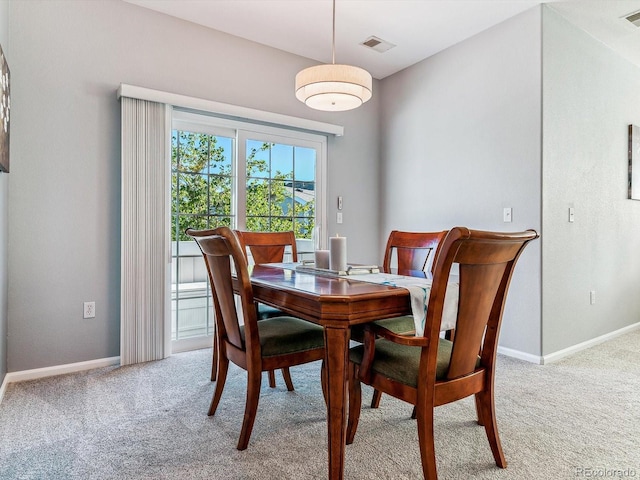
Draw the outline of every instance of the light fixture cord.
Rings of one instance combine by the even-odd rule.
[[[332,43],[332,63],[335,64],[335,27],[336,19],[335,21],[336,15],[336,0],[333,0],[333,22]]]

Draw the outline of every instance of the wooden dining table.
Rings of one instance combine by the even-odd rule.
[[[353,280],[348,277],[326,276],[300,272],[295,269],[272,265],[255,265],[250,267],[251,281],[255,300],[275,307],[290,314],[320,325],[324,328],[326,354],[328,442],[328,478],[332,480],[344,479],[345,440],[348,397],[347,389],[350,331],[353,325],[366,323],[379,319],[411,314],[411,299],[407,289]]]

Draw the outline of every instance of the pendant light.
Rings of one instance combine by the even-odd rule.
[[[311,108],[326,111],[341,111],[353,109],[358,107],[371,98],[372,94],[372,76],[365,70],[355,66],[339,64],[335,64],[335,0],[333,0],[333,27],[332,50],[332,63],[310,67],[299,72],[295,79],[295,93],[297,98]]]

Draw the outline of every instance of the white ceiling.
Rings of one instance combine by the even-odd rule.
[[[571,1],[549,0],[336,0],[336,62],[356,65],[366,69],[377,79],[381,79],[415,63],[541,3],[550,3],[562,15],[633,62],[640,66],[640,30],[622,17],[640,10],[640,0],[577,0]],[[131,3],[308,58],[324,63],[331,63],[332,26],[332,0],[123,0]],[[381,54],[359,44],[371,36],[376,36],[397,46]]]

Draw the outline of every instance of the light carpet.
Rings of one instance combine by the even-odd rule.
[[[296,390],[288,393],[278,372],[276,390],[268,387],[265,376],[256,422],[248,449],[241,452],[235,449],[243,416],[246,373],[233,365],[216,416],[206,416],[214,385],[209,379],[211,351],[207,349],[174,355],[166,360],[126,367],[113,367],[9,385],[0,408],[0,479],[321,479],[327,477],[326,420],[319,379],[319,363],[291,369]],[[477,425],[472,399],[436,408],[435,445],[440,479],[506,479],[640,478],[640,331],[636,331],[549,365],[539,366],[502,356],[498,358],[496,401],[498,423],[508,468],[496,468],[483,428]],[[364,406],[355,442],[346,449],[345,478],[350,479],[422,479],[415,422],[410,419],[411,406],[385,395],[378,410]],[[368,405],[372,391],[365,386],[362,400]]]

